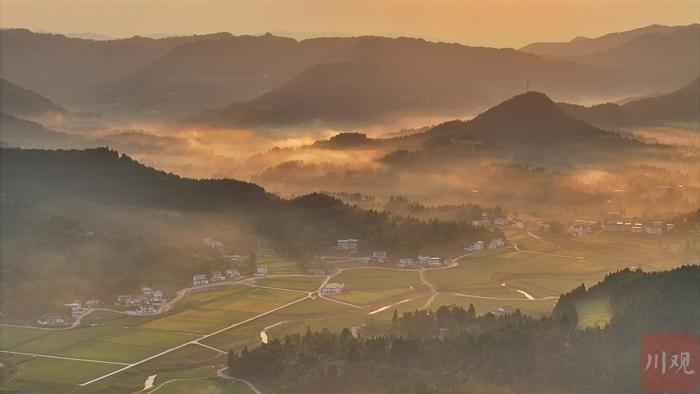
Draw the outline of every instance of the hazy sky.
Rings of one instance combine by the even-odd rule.
[[[0,0],[0,25],[4,27],[24,27],[36,30],[66,33],[96,33],[116,37],[156,34],[185,34],[227,31],[237,34],[260,34],[268,31],[298,37],[325,35],[358,35],[362,34],[415,36],[433,40],[454,41],[475,45],[518,46],[538,40],[567,40],[578,35],[593,36],[653,24],[688,24],[700,21],[700,0],[421,0],[50,0]]]

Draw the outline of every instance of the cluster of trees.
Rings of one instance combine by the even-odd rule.
[[[333,245],[338,238],[353,237],[363,239],[363,247],[393,250],[406,249],[411,252],[418,252],[431,247],[439,248],[449,244],[464,245],[484,235],[485,230],[474,229],[469,223],[437,220],[423,221],[350,206],[337,199],[318,193],[287,200],[266,192],[257,185],[228,179],[214,180],[198,180],[183,178],[143,166],[127,156],[105,148],[78,151],[52,151],[5,149],[0,152],[3,163],[3,190],[9,200],[34,202],[69,197],[85,199],[113,206],[132,206],[189,211],[214,212],[234,215],[280,250],[295,255],[310,254],[322,247]]]
[[[54,310],[64,302],[73,298],[107,298],[154,283],[161,285],[186,284],[194,274],[224,269],[226,262],[218,251],[205,247],[201,240],[216,230],[223,238],[233,228],[243,235],[246,246],[236,248],[246,253],[262,242],[284,254],[306,261],[316,252],[334,245],[338,238],[360,238],[362,248],[368,250],[381,249],[396,253],[433,253],[450,249],[459,250],[475,239],[500,236],[500,232],[490,235],[465,223],[439,220],[423,221],[355,207],[323,194],[312,194],[289,200],[278,197],[253,184],[229,179],[199,180],[183,178],[144,166],[126,156],[105,148],[82,150],[40,150],[0,149],[2,184],[2,236],[3,312],[11,316],[34,316]],[[242,262],[241,273],[253,273],[257,259],[252,256]]]
[[[588,290],[580,287],[563,296],[552,317],[531,318],[518,313],[502,316],[488,314],[477,317],[474,308],[444,307],[434,313],[418,311],[395,317],[392,323],[394,334],[369,338],[354,338],[347,328],[337,335],[326,330],[286,336],[251,350],[229,353],[228,364],[231,375],[254,380],[274,392],[389,392],[393,393],[508,392],[541,393],[639,392],[639,343],[643,335],[652,332],[687,332],[700,335],[700,266],[687,266],[669,272],[651,273],[623,271],[607,276],[604,281]],[[577,302],[604,296],[610,296],[616,314],[608,327],[579,330],[575,326]],[[450,327],[449,335],[438,336],[439,327]]]

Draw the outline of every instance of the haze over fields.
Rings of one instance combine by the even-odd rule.
[[[700,9],[695,1],[581,1],[316,1],[89,1],[5,0],[0,11],[0,391],[66,393],[200,392],[213,393],[544,393],[639,392],[646,388],[639,366],[640,342],[649,332],[700,334]]]

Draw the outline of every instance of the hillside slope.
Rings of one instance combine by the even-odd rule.
[[[64,115],[68,113],[65,108],[49,99],[37,93],[15,84],[3,78],[0,78],[0,110],[19,117],[29,118],[40,117],[48,115]]]

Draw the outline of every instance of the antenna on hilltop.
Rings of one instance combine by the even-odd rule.
[[[530,91],[530,83],[528,80],[526,83],[526,93]]]

